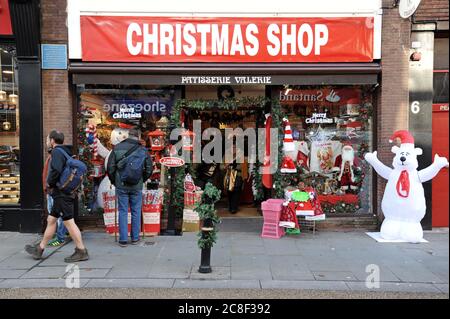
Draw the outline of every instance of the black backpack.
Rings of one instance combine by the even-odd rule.
[[[140,145],[136,145],[127,151],[117,162],[117,166],[120,178],[123,183],[127,185],[137,185],[143,177],[143,173],[145,161],[147,156],[147,151]]]

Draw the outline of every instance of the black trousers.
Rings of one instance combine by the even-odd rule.
[[[240,201],[241,191],[234,191],[230,192],[229,190],[228,194],[229,206],[229,211],[232,212],[237,212],[238,210],[239,205]]]

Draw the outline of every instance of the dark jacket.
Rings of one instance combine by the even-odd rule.
[[[56,185],[59,180],[60,176],[64,169],[67,160],[63,153],[59,150],[56,150],[56,148],[61,148],[70,156],[72,156],[72,145],[58,145],[52,150],[51,154],[51,158],[48,171],[47,179],[47,183],[50,189],[50,193],[53,198],[60,197],[73,197],[76,195],[68,195],[62,192],[58,189]]]
[[[152,172],[152,161],[150,155],[146,151],[146,159],[144,163],[143,175],[139,183],[135,185],[127,185],[122,182],[117,168],[117,160],[120,160],[125,154],[129,150],[140,143],[139,141],[134,139],[128,138],[115,146],[108,159],[107,171],[109,179],[114,186],[119,189],[130,190],[142,190],[143,186],[143,182],[147,180],[151,176]]]

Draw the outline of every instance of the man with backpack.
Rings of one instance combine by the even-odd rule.
[[[45,161],[42,176],[44,194],[46,195],[47,205],[47,209],[48,215],[52,211],[53,199],[49,193],[49,191],[47,188],[47,178],[50,166],[51,158],[51,154],[52,148],[51,148],[49,136],[47,136],[46,143],[48,154],[47,160]],[[50,242],[49,240],[48,246],[55,247],[61,246],[65,243],[66,239],[66,234],[68,234],[67,230],[65,226],[61,217],[59,217],[57,223],[57,228],[56,235]]]
[[[138,131],[134,129],[130,129],[128,138],[116,145],[108,160],[107,171],[112,184],[116,187],[117,204],[119,213],[119,246],[126,247],[128,240],[128,210],[130,205],[131,215],[131,244],[136,245],[140,240],[139,236],[141,223],[142,197],[143,183],[152,175],[152,161],[150,156],[146,149],[140,144]]]
[[[75,251],[71,256],[64,259],[65,262],[70,263],[88,260],[89,258],[88,252],[83,243],[80,231],[74,221],[74,203],[76,196],[76,192],[82,181],[87,169],[85,164],[71,157],[71,151],[69,147],[63,145],[64,141],[64,133],[52,129],[49,135],[50,143],[52,148],[50,166],[47,178],[47,187],[53,200],[53,207],[48,217],[46,229],[43,238],[40,243],[33,245],[26,245],[25,250],[35,259],[41,259],[45,248],[48,242],[53,236],[56,230],[58,217],[62,217],[63,222],[76,246]]]

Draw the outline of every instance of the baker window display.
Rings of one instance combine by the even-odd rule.
[[[385,218],[381,227],[380,234],[383,239],[390,240],[400,240],[413,243],[419,243],[423,238],[423,230],[420,222],[424,218],[426,211],[426,204],[424,190],[422,183],[429,181],[435,177],[441,169],[449,166],[448,159],[435,154],[433,163],[429,167],[417,171],[418,165],[417,155],[422,155],[422,148],[415,148],[413,136],[407,130],[398,130],[391,136],[390,143],[397,139],[401,142],[400,146],[393,146],[391,151],[395,154],[392,164],[393,168],[384,165],[377,157],[377,151],[365,154],[365,159],[375,170],[381,177],[387,180],[386,186],[381,205],[382,211]]]

